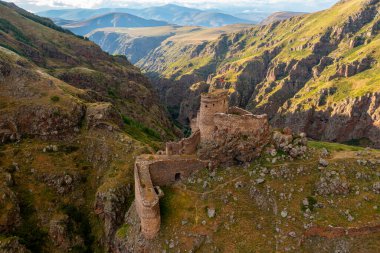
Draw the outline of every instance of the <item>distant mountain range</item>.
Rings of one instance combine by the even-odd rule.
[[[89,39],[99,45],[105,51],[113,55],[125,55],[134,64],[138,65],[138,61],[146,57],[156,49],[162,46],[171,44],[186,45],[200,45],[206,42],[216,40],[221,34],[236,32],[246,29],[252,28],[255,25],[243,24],[239,24],[233,25],[213,28],[193,26],[179,26],[175,25],[156,27],[130,28],[118,28],[110,27],[97,29],[86,35]]]
[[[276,12],[272,14],[262,21],[260,24],[263,25],[269,24],[274,22],[288,19],[295,16],[298,16],[303,15],[308,13],[302,12],[294,12],[284,11],[282,12]]]
[[[251,20],[240,18],[230,15],[218,12],[212,12],[191,8],[184,7],[172,4],[162,6],[152,7],[141,9],[119,8],[84,9],[73,9],[51,10],[39,12],[38,15],[54,19],[58,18],[62,20],[82,21],[101,15],[112,13],[127,13],[145,19],[151,19],[184,26],[198,26],[215,27],[239,23],[246,24],[257,23]]]
[[[79,35],[85,35],[96,29],[108,27],[123,27],[127,28],[144,27],[151,27],[164,26],[169,24],[163,21],[151,20],[144,19],[130,14],[124,13],[110,13],[94,17],[84,21],[63,25],[63,27]]]

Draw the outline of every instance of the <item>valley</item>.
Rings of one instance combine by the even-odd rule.
[[[34,14],[10,2],[0,1],[0,178],[0,252],[9,253],[93,253],[250,252],[379,252],[380,243],[380,0],[339,0],[330,8],[309,13],[295,8],[271,14],[252,5],[237,8],[242,2],[231,4],[231,10],[208,7],[198,9],[192,5],[122,5],[117,1],[90,5],[62,1],[60,6]]]
[[[122,55],[126,55],[131,62],[135,64],[140,65],[139,61],[145,59],[147,55],[153,52],[161,46],[178,44],[182,46],[190,46],[199,45],[208,41],[216,40],[222,34],[240,31],[243,29],[248,29],[252,25],[232,25],[213,28],[207,28],[195,26],[176,26],[171,26],[150,27],[138,28],[99,28],[94,30],[86,35],[89,39],[99,45],[102,49],[111,54]]]

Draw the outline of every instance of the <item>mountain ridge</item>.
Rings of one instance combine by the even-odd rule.
[[[298,12],[280,11],[282,12],[277,12],[273,13],[262,21],[261,20],[260,25],[265,25],[278,21],[280,21],[291,18],[291,17],[303,15],[307,14],[309,13],[303,12]]]
[[[108,8],[91,10],[87,9],[75,10],[77,9],[69,10],[55,10],[40,12],[37,14],[51,18],[58,18],[72,20],[79,20],[88,19],[94,16],[105,14],[111,12],[123,12],[143,18],[152,19],[166,22],[171,24],[195,26],[200,25],[209,27],[213,27],[226,25],[240,23],[246,23],[251,24],[254,22],[243,19],[227,14],[214,12],[210,12],[197,9],[184,7],[177,5],[171,4],[162,6],[150,7],[141,9],[119,8]]]
[[[67,29],[71,31],[76,34],[83,36],[95,30],[100,28],[111,27],[127,27],[131,28],[136,27],[149,27],[164,26],[169,24],[167,22],[141,18],[131,14],[118,12],[113,12],[105,14],[96,16],[86,20],[74,23],[63,25],[63,28]]]

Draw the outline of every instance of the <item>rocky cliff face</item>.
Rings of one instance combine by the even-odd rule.
[[[162,81],[156,81],[155,85],[170,106],[177,109],[178,117],[182,123],[190,122],[196,110],[186,108],[186,90],[190,90],[193,83],[202,81],[207,83],[211,89],[221,88],[230,90],[230,99],[232,103],[246,108],[255,113],[267,113],[275,127],[282,122],[278,117],[288,117],[301,122],[308,121],[303,125],[311,125],[318,120],[317,114],[311,112],[307,105],[314,105],[313,111],[335,112],[324,114],[329,120],[330,127],[319,129],[319,135],[314,135],[315,138],[328,140],[347,141],[359,138],[368,138],[364,133],[368,129],[378,127],[371,119],[359,124],[352,116],[339,111],[339,106],[345,104],[344,99],[349,98],[351,102],[347,104],[347,111],[355,111],[361,98],[373,95],[379,91],[375,84],[379,66],[377,60],[380,54],[377,49],[379,45],[379,0],[351,0],[339,2],[330,9],[320,12],[273,23],[220,37],[218,41],[206,43],[201,48],[188,46],[179,48],[175,45],[156,51],[139,62],[142,67],[159,75],[162,79],[175,80],[171,85],[162,85]],[[353,126],[342,129],[340,125],[343,122],[332,118],[347,118]],[[330,128],[346,131],[338,138],[330,133]],[[171,98],[171,90],[181,90],[179,97]],[[372,144],[378,146],[378,142],[371,137]],[[349,133],[350,129],[357,129],[355,134]],[[169,57],[173,52],[177,52],[175,57]],[[308,115],[307,120],[301,117],[300,115]],[[377,118],[372,113],[369,118]],[[294,130],[301,129],[293,125]]]
[[[149,36],[136,37],[130,36],[127,34],[109,31],[99,31],[95,30],[88,35],[89,39],[99,45],[104,51],[109,52],[113,54],[125,55],[133,64],[137,62],[150,52],[152,50],[158,47],[163,41],[171,35],[156,36],[148,37]]]
[[[378,137],[380,133],[379,126],[379,104],[380,98],[379,93],[369,93],[363,96],[354,98],[348,98],[332,106],[328,106],[322,109],[317,107],[313,107],[307,110],[297,110],[290,112],[284,107],[280,109],[280,114],[274,118],[275,125],[290,126],[297,131],[303,131],[309,134],[311,138],[331,141],[344,142],[348,140],[356,141],[367,140],[374,145],[378,146],[380,145]]]

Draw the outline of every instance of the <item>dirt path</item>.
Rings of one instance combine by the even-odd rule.
[[[332,156],[329,160],[349,159],[356,159],[354,158],[363,159],[380,159],[380,152],[378,151],[371,151],[367,154],[369,155],[359,156],[357,155],[358,151],[338,151],[332,153]]]

